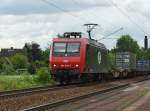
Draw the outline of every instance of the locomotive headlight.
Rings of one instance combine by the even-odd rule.
[[[56,67],[56,64],[52,65],[55,67]]]
[[[77,64],[74,66],[79,67],[79,65]]]

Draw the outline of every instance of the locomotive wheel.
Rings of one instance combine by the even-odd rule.
[[[98,81],[101,81],[102,79],[102,75],[100,73],[98,76]]]
[[[88,73],[87,76],[87,81],[89,82],[93,82],[94,80],[94,74],[92,74]]]
[[[118,78],[120,76],[120,72],[119,72],[116,71],[112,73],[114,78]]]
[[[85,75],[84,73],[81,77],[81,82],[86,83],[95,81],[94,80],[94,74],[86,73]]]
[[[81,79],[81,83],[87,83],[88,82],[87,79],[88,79],[87,74],[83,74],[80,78]]]
[[[59,81],[60,85],[64,85],[64,81],[62,79],[60,80]]]
[[[103,79],[102,74],[98,73],[96,73],[95,75],[94,73],[93,82],[97,81],[101,81]]]
[[[70,84],[71,82],[72,81],[68,78],[65,82],[66,84]]]

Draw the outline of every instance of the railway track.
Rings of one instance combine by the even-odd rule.
[[[53,108],[58,107],[62,105],[64,105],[68,103],[77,101],[87,98],[97,95],[102,94],[108,93],[112,91],[114,91],[120,89],[124,89],[131,86],[132,84],[136,84],[150,79],[149,77],[147,78],[146,78],[139,80],[128,83],[127,83],[113,87],[109,88],[107,88],[103,90],[94,91],[89,93],[74,97],[65,99],[63,100],[57,101],[52,103],[52,102],[45,104],[34,107],[33,107],[26,109],[20,111],[43,111]]]
[[[3,98],[8,98],[20,96],[28,95],[36,93],[43,93],[49,91],[60,90],[65,88],[65,89],[73,87],[80,85],[82,84],[78,83],[73,83],[75,84],[65,85],[64,86],[58,85],[51,86],[39,87],[31,88],[18,90],[4,91],[0,91],[0,99]]]
[[[62,86],[58,85],[52,86],[39,87],[26,89],[19,90],[5,91],[0,92],[0,99],[4,98],[8,98],[20,96],[28,95],[36,93],[43,93],[49,91],[60,90],[65,88],[66,89],[72,87],[76,86],[74,85],[76,84],[70,84],[72,85],[68,85],[64,86],[66,85]]]

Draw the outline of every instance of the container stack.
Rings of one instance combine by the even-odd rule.
[[[141,72],[145,72],[150,70],[150,61],[148,60],[138,60],[137,63],[137,71]]]
[[[126,69],[132,71],[130,70],[135,70],[136,68],[136,58],[135,54],[134,54],[130,52],[120,52],[116,54],[116,65],[117,69]]]

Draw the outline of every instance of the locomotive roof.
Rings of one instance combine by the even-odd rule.
[[[98,47],[103,49],[107,50],[107,49],[104,44],[101,43],[96,40],[94,40],[90,39],[92,40],[88,39],[89,43],[90,44]]]

